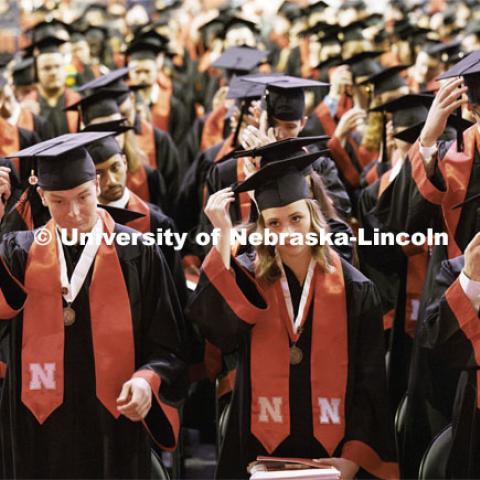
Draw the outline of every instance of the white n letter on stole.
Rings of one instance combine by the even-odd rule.
[[[30,367],[31,379],[29,386],[30,390],[40,390],[44,388],[48,390],[55,390],[56,388],[55,374],[56,364],[54,363],[46,363],[42,365],[38,363],[32,363],[28,366]]]
[[[281,407],[283,402],[282,397],[273,397],[270,399],[267,397],[259,397],[258,399],[260,410],[259,421],[265,423],[269,423],[269,417],[276,423],[283,423],[283,417],[281,413]]]
[[[331,398],[331,399],[320,397],[318,401],[320,408],[320,424],[340,424],[339,406],[341,400],[338,398]]]

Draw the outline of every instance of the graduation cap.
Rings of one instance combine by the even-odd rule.
[[[340,5],[339,9],[340,11],[348,9],[354,9],[357,11],[365,10],[367,8],[366,4],[364,0],[346,0]]]
[[[304,12],[309,15],[316,12],[322,12],[327,8],[329,8],[329,6],[325,1],[321,0],[311,3],[304,8]]]
[[[234,76],[230,81],[228,87],[227,99],[250,100],[257,99],[261,98],[265,90],[265,86],[262,84],[258,84],[247,81],[241,76]]]
[[[361,20],[357,20],[344,27],[343,26],[341,31],[338,34],[339,40],[343,43],[350,41],[360,41],[365,39],[364,34],[363,36],[362,30],[366,28],[366,24]]]
[[[87,148],[87,150],[96,166],[103,163],[111,158],[115,155],[119,155],[124,154],[117,140],[111,136],[107,136],[109,137],[102,138],[91,143]]]
[[[119,113],[118,98],[123,96],[129,92],[128,86],[124,88],[110,88],[97,90],[90,94],[85,96],[76,102],[67,106],[64,110],[69,111],[79,111],[84,122],[84,123],[89,124],[92,120],[96,118],[108,116]]]
[[[461,41],[451,41],[453,42],[432,44],[425,49],[425,51],[429,56],[437,59],[442,62],[446,64],[450,64],[460,55],[462,55],[461,48]]]
[[[28,57],[15,62],[12,67],[12,78],[14,86],[29,86],[35,84],[34,57]]]
[[[302,148],[316,143],[329,141],[330,137],[325,135],[320,136],[304,137],[290,138],[279,141],[257,148],[249,150],[242,150],[233,152],[233,158],[248,157],[261,157],[261,167],[265,166],[266,164],[305,153],[304,149]],[[327,149],[316,152],[318,158],[321,154],[330,151]]]
[[[380,62],[373,60],[385,52],[382,51],[363,51],[348,58],[343,61],[343,64],[349,65],[353,75],[356,79],[360,79],[362,77],[370,77],[375,74],[379,73],[382,69]]]
[[[318,21],[318,22],[311,26],[301,31],[296,34],[300,37],[307,37],[311,35],[318,34],[319,38],[324,37],[331,33],[336,40],[336,34],[340,31],[340,27],[336,25],[332,25],[322,21]]]
[[[392,120],[394,127],[408,127],[419,122],[424,122],[428,114],[428,110],[432,103],[434,98],[432,95],[420,94],[407,94],[378,106],[369,110],[373,112],[386,112],[394,114]]]
[[[225,38],[226,34],[231,30],[238,28],[246,27],[247,28],[254,33],[259,33],[259,28],[256,22],[235,14],[229,18],[224,24],[221,33],[221,37]]]
[[[38,40],[34,42],[27,46],[24,50],[28,56],[37,56],[41,54],[50,53],[56,53],[60,52],[59,47],[67,42],[65,40],[58,37],[49,35]]]
[[[129,71],[129,67],[125,67],[111,71],[106,74],[92,80],[84,84],[77,89],[78,92],[83,92],[89,90],[94,90],[109,87],[113,87],[118,86],[119,81],[128,76]]]
[[[480,104],[480,50],[476,50],[463,59],[437,78],[439,80],[462,76],[465,84],[468,88],[467,94],[470,102],[473,104]]]
[[[422,121],[403,130],[393,135],[393,137],[406,142],[412,144],[418,139],[423,128],[425,124],[425,121]],[[462,132],[474,124],[467,120],[456,115],[450,115],[447,120],[447,125],[453,128],[458,132],[459,132],[464,133]]]
[[[334,55],[322,61],[313,69],[317,70],[324,71],[334,67],[339,66],[344,64],[343,57],[342,55]]]
[[[156,60],[159,54],[165,51],[165,44],[159,41],[152,38],[143,38],[141,39],[132,41],[125,51],[125,55],[131,59],[136,60],[143,60],[147,59],[152,60]]]
[[[374,93],[376,95],[405,86],[405,81],[398,73],[409,67],[409,65],[405,65],[401,64],[401,65],[394,66],[382,69],[381,71],[370,76],[366,79],[358,83],[361,85],[366,84],[372,84]]]
[[[309,154],[297,156],[283,160],[272,162],[267,164],[239,185],[234,186],[232,190],[236,193],[254,191],[254,195],[259,211],[271,208],[283,207],[294,202],[312,197],[311,193],[303,172],[307,168],[318,158],[318,152]]]
[[[128,124],[128,120],[124,117],[117,120],[113,120],[104,122],[96,123],[92,123],[84,127],[81,131],[81,133],[86,132],[97,132],[114,131],[118,135],[126,132],[126,131],[134,129],[134,127]]]
[[[113,135],[116,132],[90,132],[82,133],[66,134],[37,144],[7,156],[7,158],[36,158],[38,163],[38,185],[45,190],[51,191],[68,190],[76,187],[88,181],[96,179],[96,170],[92,159],[85,146],[97,140]]]
[[[269,52],[267,51],[246,47],[231,47],[223,52],[223,54],[212,63],[212,67],[223,69],[232,74],[237,74],[248,73],[258,66],[267,56]]]
[[[100,204],[97,204],[97,207],[101,208],[107,211],[112,217],[115,222],[122,225],[126,225],[131,222],[135,220],[146,216],[139,212],[137,212],[127,209]]]
[[[48,21],[46,20],[41,21],[30,27],[26,29],[24,33],[31,35],[32,41],[36,42],[46,37],[53,36],[60,38],[66,41],[70,40],[69,39],[69,35],[72,30],[72,26],[64,22],[54,18]]]
[[[266,86],[266,99],[267,111],[269,115],[281,120],[289,121],[302,119],[305,112],[305,98],[304,89],[323,87],[329,85],[328,83],[307,79],[285,75],[280,76],[268,74],[269,75],[248,76],[242,77],[247,81],[262,84]]]

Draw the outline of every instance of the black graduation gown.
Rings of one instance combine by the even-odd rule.
[[[70,133],[66,113],[64,110],[66,103],[65,95],[60,96],[55,107],[50,106],[40,94],[38,100],[40,108],[40,114],[50,126],[53,137],[59,136],[63,134]]]
[[[34,131],[39,137],[42,141],[47,140],[54,137],[53,132],[51,127],[47,121],[42,117],[33,113],[33,121]]]
[[[387,373],[389,391],[392,409],[396,409],[407,388],[408,371],[412,346],[412,341],[405,331],[406,286],[407,278],[408,259],[399,246],[379,245],[358,245],[358,251],[361,272],[374,282],[380,293],[384,314],[393,309],[394,313],[392,327],[386,340],[389,346],[389,366]],[[358,205],[358,216],[360,227],[364,228],[364,235],[367,240],[373,239],[373,232],[375,228],[382,232],[386,231],[384,227],[375,215],[375,209],[377,204],[380,181],[378,180],[361,192]]]
[[[196,227],[200,213],[203,207],[203,195],[206,176],[209,169],[214,162],[216,156],[221,149],[222,143],[219,144],[199,153],[193,163],[189,168],[182,180],[176,201],[176,207],[174,217],[178,227],[181,232],[188,232]]]
[[[428,401],[445,415],[446,422],[453,422],[453,444],[447,465],[448,478],[480,478],[480,461],[478,453],[480,446],[480,412],[477,405],[477,371],[479,367],[472,344],[460,326],[456,316],[445,297],[445,293],[458,277],[464,265],[464,257],[462,256],[442,263],[440,270],[435,280],[435,291],[426,310],[425,328],[423,333],[425,345],[431,350],[432,361],[430,363],[431,376],[426,379],[428,383]],[[473,321],[478,322],[478,315],[474,315]],[[468,321],[465,317],[460,321]]]
[[[146,173],[147,179],[148,188],[150,197],[149,202],[161,208],[167,201],[167,197],[165,181],[162,176],[158,169],[153,168],[148,165],[144,165],[143,167]]]
[[[161,250],[169,267],[181,305],[186,306],[188,292],[187,290],[185,277],[180,255],[178,251],[175,251],[173,247],[165,245],[158,246]],[[177,233],[177,229],[172,219],[163,213],[159,208],[152,204],[148,204],[150,211],[150,231],[154,233],[158,231],[165,231],[170,230]]]
[[[3,328],[8,327],[10,352],[5,388],[0,405],[0,433],[3,478],[150,478],[150,440],[141,422],[132,422],[121,415],[117,421],[95,397],[95,374],[92,345],[88,293],[93,266],[78,296],[72,305],[77,315],[75,324],[65,328],[64,401],[41,426],[21,401],[21,385],[20,376],[23,314],[1,322]],[[182,313],[169,272],[162,254],[154,247],[115,245],[128,292],[131,309],[135,347],[135,369],[148,368],[159,374],[162,380],[160,394],[162,401],[178,406],[185,393],[183,350]],[[33,232],[21,232],[4,237],[0,253],[11,272],[19,281],[23,282],[28,252],[33,240]],[[151,431],[171,443],[170,427],[157,403],[152,399],[153,406],[146,419]],[[64,248],[70,274],[80,253],[78,248]],[[115,232],[132,232],[133,230],[116,224]],[[6,291],[4,282],[1,290]]]
[[[425,311],[435,290],[435,278],[439,271],[441,262],[448,258],[447,246],[439,245],[433,247],[430,259],[418,315],[416,336],[413,349],[408,382],[407,394],[408,398],[400,463],[403,476],[410,477],[417,475],[422,456],[432,438],[446,423],[445,410],[433,407],[429,401],[431,385],[441,378],[432,374],[432,352],[425,343]],[[395,232],[425,232],[430,227],[435,232],[442,232],[445,228],[441,207],[430,202],[420,193],[413,178],[411,161],[407,159],[396,177],[379,200],[376,211],[376,215],[387,230]],[[461,207],[460,219],[453,238],[462,251],[480,228],[480,212],[477,201],[472,201]],[[477,151],[473,160],[469,183],[465,186],[467,199],[480,191],[480,158]],[[429,179],[438,190],[445,191],[445,182],[437,165],[433,173]],[[441,142],[439,146],[438,156],[441,161],[453,142]]]
[[[172,95],[170,102],[170,114],[168,124],[168,131],[172,138],[174,143],[178,148],[181,146],[188,131],[189,126],[185,108],[179,99]]]
[[[394,461],[395,455],[392,443],[392,421],[386,399],[383,334],[379,297],[373,284],[347,262],[342,260],[345,281],[348,323],[348,348],[349,364],[346,399],[347,437],[349,428],[352,428],[353,436],[360,441],[368,441],[385,461]],[[267,455],[266,450],[251,433],[250,412],[251,391],[250,376],[250,334],[252,326],[237,317],[229,305],[229,299],[224,299],[203,272],[188,311],[187,315],[195,321],[206,338],[225,353],[239,349],[235,387],[231,403],[231,407],[216,473],[216,478],[249,478],[245,467],[259,455]],[[311,308],[302,334],[297,345],[304,353],[304,359],[299,365],[290,367],[290,392],[295,392],[290,398],[290,434],[270,455],[277,456],[312,458],[329,457],[324,447],[313,437],[310,377],[310,364],[311,342],[313,309]],[[356,410],[354,400],[355,376],[363,376],[361,364],[369,354],[376,356],[379,370],[371,384],[363,385],[378,402],[378,411]],[[238,302],[248,302],[259,308],[265,308],[265,303],[252,282],[238,265],[252,271],[252,263],[245,254],[232,261],[236,282],[245,297],[230,300]],[[288,280],[293,302],[298,307],[302,287],[290,272]],[[339,456],[345,438],[337,448],[333,456]],[[361,427],[367,425],[367,430]]]

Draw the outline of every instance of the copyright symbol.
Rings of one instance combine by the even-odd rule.
[[[52,235],[51,235],[50,231],[45,228],[41,228],[34,233],[34,241],[40,245],[46,245],[50,243],[52,239]]]

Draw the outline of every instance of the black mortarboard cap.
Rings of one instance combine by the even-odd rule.
[[[268,144],[267,145],[250,150],[240,150],[233,153],[233,158],[246,157],[261,157],[261,167],[262,167],[269,163],[276,161],[283,160],[288,158],[306,153],[303,148],[316,143],[328,141],[330,137],[325,135],[319,136],[290,138]],[[328,150],[317,151],[317,158]]]
[[[303,199],[311,198],[312,196],[303,171],[318,159],[318,152],[269,163],[239,185],[232,187],[235,193],[254,191],[254,195],[259,211],[271,208],[281,207]]]
[[[32,42],[36,42],[41,40],[46,37],[52,36],[56,37],[61,38],[65,41],[69,41],[69,34],[72,30],[72,26],[64,22],[54,18],[48,21],[44,20],[32,26],[25,30],[25,34],[31,34]]]
[[[117,83],[128,75],[129,69],[127,66],[122,68],[111,71],[106,74],[92,80],[84,84],[77,89],[78,92],[83,92],[89,90],[94,90],[107,87],[116,86]]]
[[[324,12],[322,11],[329,7],[329,5],[325,2],[322,0],[320,0],[315,2],[311,3],[305,7],[304,8],[304,12],[307,14],[311,14],[315,12]]]
[[[425,121],[428,114],[428,110],[432,103],[434,98],[432,95],[420,94],[407,94],[371,109],[369,111],[378,112],[388,112],[393,114],[392,120],[394,127],[409,127],[417,123]]]
[[[405,82],[403,78],[399,75],[399,72],[409,67],[406,65],[398,65],[383,69],[379,72],[374,74],[361,82],[359,84],[373,84],[374,88],[374,95],[376,95],[405,86]]]
[[[237,99],[242,100],[257,99],[261,98],[265,90],[265,86],[261,84],[258,84],[247,81],[244,80],[242,76],[235,76],[230,80],[228,88],[227,99]]]
[[[128,124],[128,120],[124,117],[117,120],[112,120],[104,122],[96,123],[92,123],[84,127],[81,131],[81,133],[86,132],[98,132],[113,131],[118,135],[126,132],[126,131],[134,129],[134,127]]]
[[[74,110],[79,110],[83,119],[84,123],[89,124],[93,119],[119,113],[118,98],[129,92],[128,86],[125,88],[110,88],[97,90],[90,94],[85,96],[76,102],[67,106],[65,110],[69,111]]]
[[[54,53],[59,52],[59,47],[67,42],[65,40],[55,36],[48,36],[32,43],[25,48],[25,52],[29,55],[37,55],[45,53]]]
[[[465,84],[468,88],[467,94],[471,103],[476,104],[480,104],[480,50],[476,50],[456,64],[437,78],[440,80],[455,77],[462,76]]]
[[[232,16],[224,23],[222,32],[221,33],[221,37],[224,38],[229,30],[240,27],[246,27],[254,33],[259,33],[259,28],[257,24],[253,21],[240,16],[237,14]]]
[[[365,38],[362,31],[366,26],[363,20],[357,20],[343,27],[338,34],[338,39],[343,43],[350,41],[357,41],[364,40]]]
[[[348,58],[343,61],[343,64],[349,65],[353,75],[355,78],[364,77],[368,76],[369,77],[381,71],[382,67],[380,63],[374,59],[381,55],[384,52],[380,51],[363,51]]]
[[[317,70],[321,70],[324,71],[334,67],[342,65],[344,63],[342,55],[336,55],[329,57],[321,62],[315,67],[313,67]]]
[[[141,213],[127,209],[115,207],[107,205],[98,204],[97,206],[103,209],[109,213],[112,217],[115,222],[122,225],[126,225],[131,222],[137,219],[145,217],[145,215]]]
[[[13,84],[16,86],[27,86],[35,84],[34,61],[33,57],[28,57],[14,63],[12,69],[12,74]]]
[[[425,121],[422,121],[403,130],[393,135],[398,139],[406,142],[412,144],[420,137],[420,134],[425,124]],[[462,132],[473,125],[473,123],[463,118],[459,117],[455,114],[448,116],[447,125],[454,128],[458,131]]]
[[[89,132],[83,133],[66,134],[40,143],[9,155],[8,158],[36,158],[38,166],[38,185],[45,190],[51,191],[68,190],[76,187],[90,180],[95,180],[96,176],[95,166],[92,159],[85,146],[95,141],[111,135],[115,132]]]
[[[224,51],[222,55],[213,62],[212,66],[216,68],[224,69],[232,73],[242,74],[251,72],[255,68],[266,58],[269,52],[268,51],[260,50],[255,48],[241,47],[231,47]]]
[[[87,150],[91,157],[95,165],[100,164],[108,160],[115,155],[118,155],[123,153],[121,148],[117,140],[113,137],[110,136],[96,141],[91,143],[87,148]]]
[[[267,110],[268,114],[280,120],[290,121],[302,119],[305,111],[305,98],[304,89],[321,87],[330,85],[327,83],[303,78],[284,75],[279,76],[268,74],[267,75],[249,76],[243,77],[247,81],[262,84],[266,86],[266,96]]]
[[[461,41],[451,41],[453,42],[432,44],[425,49],[425,51],[428,55],[441,61],[446,64],[451,63],[451,59],[457,56],[461,53]]]

